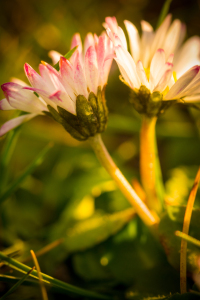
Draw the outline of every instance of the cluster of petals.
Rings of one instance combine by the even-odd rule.
[[[6,122],[0,129],[0,136],[15,127],[39,114],[43,114],[44,111],[48,111],[47,105],[51,105],[56,110],[58,105],[76,116],[76,99],[78,95],[84,95],[88,99],[89,93],[92,92],[96,95],[99,85],[102,89],[107,82],[108,74],[111,66],[113,53],[113,44],[105,33],[98,37],[90,33],[86,36],[83,48],[80,36],[77,32],[72,39],[71,49],[77,46],[76,50],[68,60],[56,51],[51,51],[50,55],[54,63],[59,62],[59,71],[47,63],[43,62],[39,65],[39,75],[27,62],[24,67],[26,75],[31,85],[30,86],[18,80],[1,85],[6,98],[0,101],[0,110],[8,110],[17,109],[29,113]]]
[[[106,28],[108,35],[112,41],[115,49],[115,59],[117,63],[124,81],[133,89],[145,85],[151,92],[158,91],[163,93],[163,100],[182,99],[185,101],[200,101],[200,66],[200,38],[197,36],[192,37],[182,44],[185,37],[186,31],[185,25],[178,20],[174,20],[171,25],[171,15],[168,15],[158,29],[154,31],[151,25],[145,21],[141,21],[142,34],[140,36],[136,27],[129,21],[124,21],[128,33],[130,45],[131,55],[127,49],[127,43],[125,35],[121,27],[119,27],[115,17],[107,17],[104,26]]]

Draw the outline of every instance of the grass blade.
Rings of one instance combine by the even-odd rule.
[[[36,167],[42,163],[43,158],[50,148],[52,147],[52,143],[49,143],[39,154],[24,171],[16,180],[12,183],[11,184],[5,191],[1,196],[0,199],[0,204],[10,196],[17,188],[22,182],[22,181],[26,179],[27,176],[31,174]]]
[[[34,269],[36,267],[34,267],[26,273],[16,284],[15,282],[15,285],[11,287],[12,288],[8,290],[0,299],[0,300],[4,300],[7,296],[14,292],[26,279]]]
[[[176,236],[181,238],[187,242],[191,243],[199,247],[200,247],[200,240],[196,240],[198,239],[192,237],[187,234],[184,233],[180,231],[175,231],[175,234]]]
[[[183,228],[182,232],[186,234],[188,234],[192,213],[193,208],[196,195],[197,192],[200,179],[200,168],[199,168],[195,179],[194,184],[191,190],[186,208],[184,218],[183,224]],[[186,276],[187,258],[187,240],[186,242],[183,238],[181,241],[180,260],[180,288],[181,294],[183,294],[187,292]]]
[[[75,46],[74,48],[70,50],[67,54],[64,55],[65,58],[68,59],[70,58],[77,48],[79,46]],[[59,60],[54,66],[54,67],[58,72],[59,70]]]
[[[95,299],[105,299],[110,300],[113,298],[108,296],[104,295],[91,291],[86,290],[82,288],[76,287],[70,284],[61,281],[54,278],[43,273],[40,274],[42,274],[43,282],[44,282],[53,286],[54,287],[58,288],[61,293],[79,295],[92,298]],[[19,271],[19,272],[26,273],[31,270],[31,268],[5,255],[1,252],[0,253],[0,260],[12,268]],[[38,279],[38,276],[37,271],[33,270],[30,276],[34,278]]]
[[[44,283],[42,279],[41,270],[37,259],[35,254],[33,250],[30,251],[30,252],[34,262],[38,275],[40,285],[41,289],[42,296],[43,300],[48,300],[48,298],[46,290]]]
[[[166,0],[162,8],[157,24],[157,25],[156,29],[157,28],[161,25],[168,13],[170,6],[170,5],[172,1],[173,0]]]

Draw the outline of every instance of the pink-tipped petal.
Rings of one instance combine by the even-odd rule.
[[[81,38],[79,33],[77,33],[73,35],[71,43],[70,49],[72,49],[77,46],[78,46],[78,50],[81,55],[82,51],[82,43]]]
[[[150,67],[150,72],[154,78],[156,78],[159,72],[163,67],[165,63],[165,53],[163,49],[158,49],[152,59]]]
[[[44,81],[40,75],[28,64],[26,63],[24,66],[25,73],[30,83],[34,88],[41,89],[45,89],[46,87],[46,85]]]
[[[151,47],[151,56],[152,58],[154,54],[159,48],[163,48],[163,44],[166,36],[167,31],[171,22],[171,16],[169,13],[169,16],[168,14],[163,22],[155,32],[155,34]]]
[[[44,63],[39,65],[39,69],[42,77],[45,82],[45,83],[48,88],[49,93],[53,93],[56,90],[64,90],[63,86],[62,86],[60,73],[54,68],[48,64],[46,63]]]
[[[105,28],[107,29],[108,27],[112,30],[110,31],[117,32],[118,28],[118,24],[116,18],[114,17],[106,17],[105,19],[106,23],[104,23]]]
[[[168,31],[163,47],[165,51],[166,55],[166,57],[169,57],[170,54],[175,52],[179,43],[179,40],[181,32],[182,25],[180,21],[181,20],[174,20]]]
[[[200,39],[198,36],[194,36],[187,40],[175,57],[174,64],[174,68],[176,72],[178,78],[182,75],[193,66],[196,65],[200,64]]]
[[[79,95],[83,95],[87,98],[88,97],[88,93],[87,88],[86,81],[82,66],[80,60],[78,52],[77,52],[74,63],[74,85],[76,89],[76,94]]]
[[[13,108],[32,113],[37,113],[44,110],[47,110],[45,102],[37,97],[33,92],[26,90],[26,86],[25,88],[15,83],[6,83],[2,85],[2,89],[4,92],[9,103]]]
[[[157,85],[154,89],[153,92],[156,91],[163,92],[169,84],[169,82],[172,76],[172,70],[170,69],[168,70],[167,70],[161,78]]]
[[[76,113],[75,103],[71,100],[67,94],[62,91],[56,91],[56,92],[51,95],[50,95],[49,99],[57,105],[63,108],[73,114],[77,114]]]
[[[0,129],[0,136],[2,136],[8,132],[9,131],[17,127],[23,123],[30,120],[31,119],[36,116],[38,115],[36,114],[26,114],[28,115],[23,115],[19,117],[12,119],[3,124]]]
[[[87,51],[85,57],[85,71],[86,79],[89,90],[96,94],[97,93],[98,81],[98,74],[99,76],[97,61],[97,57],[96,52],[93,46],[90,46]]]
[[[60,71],[62,79],[62,82],[65,89],[68,94],[73,101],[75,101],[77,95],[74,94],[76,94],[76,90],[74,84],[74,78],[73,65],[70,63],[71,62],[63,57],[61,57],[60,60]]]
[[[172,54],[170,54],[167,60],[168,63],[173,63],[174,56],[173,52]]]
[[[92,34],[93,33],[88,33],[85,38],[84,43],[84,56],[86,53],[88,48],[91,46],[95,47],[95,43],[94,38]]]
[[[16,109],[12,107],[9,103],[6,98],[5,98],[1,100],[0,103],[0,110],[13,110]]]
[[[188,71],[176,81],[176,82],[171,88],[167,94],[165,95],[164,100],[178,99],[182,91],[187,88],[187,87],[190,83],[195,77],[199,72],[199,66],[195,66]]]

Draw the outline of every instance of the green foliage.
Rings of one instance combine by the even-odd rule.
[[[0,287],[0,298],[17,283],[22,285],[6,299],[40,299],[38,281],[33,278],[24,278],[14,267],[18,266],[21,271],[26,272],[31,269],[30,248],[36,252],[60,238],[64,242],[42,255],[37,256],[42,271],[46,280],[51,280],[51,287],[48,291],[49,299],[93,299],[101,297],[117,299],[150,300],[158,299],[185,300],[199,299],[199,294],[191,293],[179,295],[179,264],[180,238],[175,236],[174,232],[182,229],[183,217],[190,189],[192,185],[199,162],[200,111],[190,107],[178,105],[169,108],[159,119],[157,129],[158,149],[166,190],[167,211],[161,218],[159,229],[159,242],[134,214],[129,204],[106,172],[99,164],[87,143],[80,143],[72,139],[60,125],[51,118],[38,117],[8,135],[5,140],[1,137],[0,194],[8,199],[2,203],[0,211],[1,228],[0,233],[0,246],[3,253],[1,257],[9,263],[9,267],[1,264]],[[23,69],[25,60],[36,69],[40,60],[48,61],[47,51],[53,49],[65,54],[69,48],[72,35],[79,30],[83,37],[89,30],[101,34],[104,17],[115,13],[121,27],[123,19],[129,19],[138,26],[141,19],[152,20],[156,24],[161,2],[145,0],[117,1],[39,1],[1,1],[0,19],[1,67],[0,79],[1,83],[9,81],[11,76],[26,80]],[[131,183],[134,178],[139,179],[139,134],[141,122],[139,114],[133,110],[128,102],[128,88],[119,82],[116,65],[113,65],[106,90],[106,96],[109,113],[108,127],[103,136],[108,149],[117,164]],[[180,5],[174,1],[171,5],[170,11],[189,25],[188,36],[199,34],[199,12],[197,3]],[[199,219],[200,200],[198,194],[193,212],[189,235],[200,240]],[[188,267],[191,273],[198,268],[196,261],[200,254],[200,247],[188,243]],[[99,112],[103,131],[107,122],[107,110],[101,105]],[[54,147],[41,159],[40,152],[48,142],[54,142]],[[98,115],[97,98],[90,95],[89,101],[94,113]],[[11,112],[1,112],[1,124],[15,115]],[[160,23],[166,15],[171,1],[167,1],[160,18]],[[74,119],[59,107],[59,113],[62,118]],[[195,289],[191,277],[188,281],[188,290]],[[19,170],[27,170],[19,178]],[[66,55],[72,54],[74,48]],[[58,63],[55,68],[59,69]]]

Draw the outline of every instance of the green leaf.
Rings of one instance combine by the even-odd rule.
[[[64,243],[66,248],[69,252],[73,252],[87,249],[96,245],[107,239],[109,237],[115,234],[126,224],[133,218],[135,214],[135,210],[133,208],[129,208],[129,209],[109,215],[109,214],[101,216],[95,216],[85,221],[80,222],[72,228],[67,231],[67,237]]]
[[[69,59],[78,47],[79,46],[76,46],[72,49],[66,54],[63,56],[67,59]],[[54,67],[58,72],[59,70],[59,60],[54,66]]]
[[[83,289],[61,281],[54,278],[45,274],[41,273],[43,282],[59,288],[60,292],[68,294],[73,293],[71,294],[79,295],[87,297],[89,297],[97,299],[111,299],[110,297],[96,293],[97,292],[88,291]],[[9,257],[8,257],[1,252],[0,253],[0,260],[12,268],[19,271],[20,272],[25,273],[30,272],[31,268]],[[33,270],[30,276],[39,279],[37,271]]]
[[[162,8],[157,24],[157,25],[156,29],[157,28],[161,25],[168,13],[170,6],[170,5],[172,1],[173,0],[166,0]]]
[[[52,143],[51,143],[47,145],[31,163],[22,173],[18,178],[11,183],[11,184],[0,197],[0,204],[8,198],[18,187],[33,171],[36,167],[42,163],[43,158],[48,151],[52,146]]]

